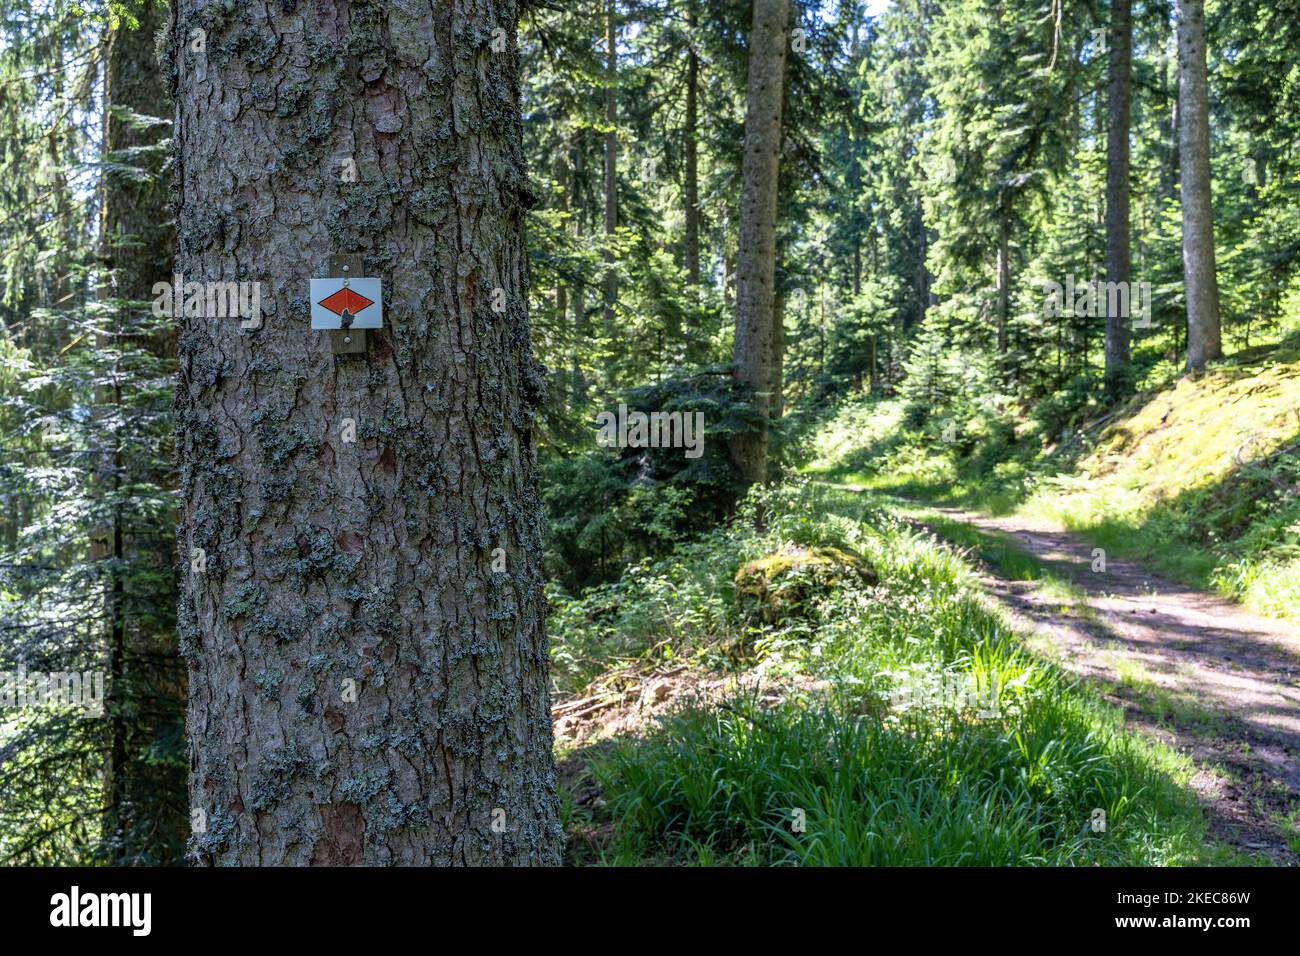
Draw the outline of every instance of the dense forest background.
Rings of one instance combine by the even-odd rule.
[[[1189,366],[1176,15],[1166,0],[911,0],[790,3],[781,100],[770,389],[758,389],[734,375],[738,285],[746,267],[741,217],[753,5],[731,0],[588,0],[525,6],[519,35],[526,153],[535,202],[527,218],[534,348],[549,377],[541,446],[548,581],[554,595],[580,595],[732,515],[748,483],[729,442],[761,428],[770,432],[769,476],[791,466],[810,422],[850,394],[901,398],[911,427],[936,441],[979,443],[991,469],[1028,418],[1047,441],[1131,393],[1176,379]],[[174,863],[181,859],[190,822],[185,787],[184,674],[177,648],[176,472],[170,419],[177,350],[170,320],[151,314],[153,283],[170,280],[175,229],[167,199],[173,164],[167,77],[153,58],[168,55],[166,6],[3,0],[0,16],[0,670],[101,670],[110,677],[106,720],[55,710],[0,715],[0,862]],[[1205,11],[1213,242],[1224,353],[1283,342],[1300,325],[1300,4],[1292,0],[1211,1]],[[618,407],[704,412],[710,438],[698,460],[656,449],[598,447],[596,415]],[[1108,368],[1106,311],[1045,308],[1045,288],[1114,277],[1115,228],[1128,248],[1127,280],[1150,285],[1150,314],[1132,323]],[[258,50],[228,49],[214,26],[208,55],[256,58]],[[1115,178],[1116,142],[1123,142],[1129,174]],[[1107,221],[1122,199],[1129,228]],[[1116,134],[1115,97],[1131,103]]]

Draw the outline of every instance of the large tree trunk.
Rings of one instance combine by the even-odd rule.
[[[1131,37],[1132,31],[1131,0],[1111,0],[1109,43],[1107,182],[1106,217],[1106,275],[1108,284],[1131,282],[1130,193],[1130,125]],[[1131,377],[1130,338],[1130,317],[1107,307],[1105,333],[1105,387],[1110,398],[1117,398],[1128,390]],[[1106,296],[1106,303],[1118,303],[1120,296]]]
[[[535,421],[544,381],[529,342],[524,214],[531,202],[522,158],[516,46],[517,5],[511,0],[437,0],[420,8],[389,1],[336,6],[245,6],[215,22],[204,0],[180,0],[172,34],[178,146],[179,268],[188,279],[261,281],[264,325],[248,332],[232,319],[182,318],[176,416],[182,487],[181,551],[203,550],[205,571],[187,570],[178,628],[191,671],[189,721],[194,860],[213,864],[556,864],[561,852],[548,699]],[[309,282],[333,254],[365,255],[365,273],[383,278],[384,322],[361,355],[333,355],[328,334],[308,328]],[[206,27],[206,56],[191,53],[191,31]],[[356,182],[339,177],[348,159],[355,163]]]
[[[1183,250],[1188,327],[1188,370],[1199,370],[1209,362],[1222,356],[1219,303],[1214,245],[1211,188],[1206,51],[1203,0],[1178,0],[1180,155]]]
[[[685,129],[684,134],[684,167],[685,243],[684,260],[688,285],[695,286],[700,283],[700,256],[699,233],[700,223],[698,181],[698,104],[699,60],[695,49],[696,11],[694,0],[690,1],[687,11],[688,49]]]
[[[737,379],[753,389],[755,406],[764,420],[769,413],[773,356],[772,339],[775,256],[775,224],[777,205],[783,93],[789,7],[788,0],[754,0],[753,25],[750,44],[741,198],[734,351]],[[733,441],[732,454],[744,480],[750,484],[767,480],[767,429],[764,423],[751,432],[738,435]]]
[[[617,117],[617,34],[615,1],[608,0],[606,11],[606,68],[605,113],[606,130],[604,138],[604,233],[607,244],[613,240],[617,226],[617,167],[618,141],[616,129]],[[604,254],[603,318],[604,334],[612,339],[615,325],[615,306],[617,301],[618,287],[613,252],[607,247]]]
[[[180,861],[188,826],[183,765],[178,765],[177,743],[184,730],[185,670],[177,655],[174,632],[164,623],[175,603],[176,581],[171,522],[160,516],[152,521],[129,506],[141,501],[135,489],[165,489],[174,483],[171,470],[154,457],[123,451],[123,437],[147,447],[148,429],[116,436],[107,484],[115,499],[103,537],[113,564],[107,602],[109,738],[104,776],[105,808],[102,839],[113,864],[173,864]],[[110,298],[141,303],[151,301],[154,282],[171,274],[175,234],[168,208],[168,185],[162,176],[164,155],[158,148],[168,134],[167,125],[124,121],[115,110],[104,111],[104,152],[148,175],[111,174],[104,176],[101,236]],[[137,10],[138,28],[117,27],[109,33],[105,75],[105,102],[160,121],[173,113],[165,79],[155,57],[155,37],[165,18],[165,10],[150,2]],[[156,360],[159,376],[169,371],[176,345],[174,332],[151,333],[138,306],[124,306],[107,345],[138,350]],[[120,378],[100,390],[101,400],[113,409],[114,428],[133,429],[133,417],[144,412],[137,392],[125,409]],[[138,378],[128,384],[134,393],[143,385]],[[136,375],[147,378],[152,372],[142,368]]]

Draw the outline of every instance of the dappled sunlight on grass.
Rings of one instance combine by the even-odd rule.
[[[933,428],[906,429],[901,400],[865,399],[844,404],[827,420],[806,470],[823,478],[918,502],[958,505],[997,516],[1011,513],[1054,521],[1117,556],[1143,559],[1183,582],[1215,590],[1274,617],[1300,618],[1300,351],[1251,352],[1248,358],[1217,366],[1199,378],[1182,377],[1167,388],[1137,396],[1124,407],[1069,434],[1046,437],[1024,422],[1014,428],[1018,440],[991,453],[975,437],[961,442],[943,441]]]
[[[716,648],[739,629],[724,583],[745,560],[790,545],[843,547],[864,557],[880,576],[877,586],[846,584],[805,610],[812,617],[761,628],[750,661],[816,677],[826,690],[772,704],[741,694],[719,705],[687,704],[635,735],[577,753],[602,796],[596,809],[573,809],[571,825],[600,835],[585,862],[616,863],[914,865],[1144,865],[1231,860],[1233,855],[1206,842],[1205,823],[1185,785],[1195,768],[1170,750],[1126,735],[1119,714],[1088,689],[1027,650],[1005,620],[981,598],[976,574],[959,553],[896,518],[873,496],[817,483],[796,483],[766,494],[764,531],[744,519],[619,582],[620,607],[638,607],[637,615],[607,617],[606,638],[625,652],[640,642],[647,648],[669,631],[650,633],[645,621],[668,616],[668,608],[705,623],[679,640],[674,659],[724,667]],[[564,655],[584,606],[561,608],[566,626],[553,630],[557,654]],[[1094,833],[1089,822],[1097,809],[1107,813],[1108,831]]]

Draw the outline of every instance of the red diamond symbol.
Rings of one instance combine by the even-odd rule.
[[[348,288],[343,288],[322,300],[317,304],[340,316],[346,310],[351,312],[354,316],[374,302]]]

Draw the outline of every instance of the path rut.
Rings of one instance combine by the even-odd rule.
[[[1300,626],[1255,615],[1235,604],[1153,573],[1136,562],[1107,558],[1104,570],[1094,571],[1094,546],[1049,523],[1019,516],[992,517],[953,508],[936,508],[944,517],[1008,536],[1016,548],[1040,561],[1053,576],[1070,581],[1086,593],[1087,610],[1068,607],[1039,580],[1013,580],[992,567],[985,569],[984,583],[1014,615],[1051,643],[1060,666],[1098,684],[1108,697],[1123,707],[1130,726],[1190,754],[1200,769],[1191,783],[1206,805],[1213,837],[1251,853],[1264,853],[1283,866],[1300,864],[1296,825],[1300,823]]]

